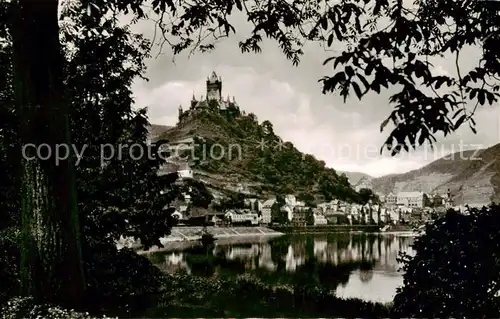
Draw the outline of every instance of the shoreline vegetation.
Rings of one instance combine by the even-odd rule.
[[[362,317],[368,318],[385,317],[393,317],[392,303],[373,302],[355,298],[339,298],[331,291],[322,287],[305,283],[293,285],[269,285],[253,275],[245,274],[235,278],[219,277],[215,276],[210,278],[194,276],[183,273],[176,274],[163,274],[160,279],[163,283],[161,291],[152,294],[135,296],[135,301],[127,300],[134,304],[132,310],[129,304],[122,309],[100,313],[82,313],[47,304],[41,305],[34,304],[32,298],[12,298],[2,310],[0,319],[29,318],[62,318],[75,319],[122,318],[126,317],[133,318],[188,318],[201,317],[206,318],[227,317],[263,317],[284,318],[343,317],[347,318]]]
[[[156,302],[156,307],[151,308],[141,315],[151,318],[164,318],[166,313],[170,317],[188,318],[199,317],[276,317],[293,317],[297,318],[329,316],[340,317],[386,317],[391,316],[392,303],[386,304],[351,298],[346,299],[335,296],[331,291],[318,286],[305,283],[293,286],[285,285],[267,285],[263,281],[252,275],[247,274],[232,278],[214,276],[210,278],[190,276],[186,274],[166,275],[166,284],[165,291]],[[240,300],[245,300],[244,304]]]

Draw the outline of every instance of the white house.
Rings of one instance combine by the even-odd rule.
[[[314,225],[326,225],[327,223],[327,221],[324,215],[315,213],[313,214],[314,220]]]
[[[258,218],[258,214],[254,213],[242,212],[238,212],[234,210],[230,210],[224,215],[225,217],[230,219],[232,223],[242,223],[249,222],[253,225],[258,225],[259,220]]]
[[[397,198],[396,203],[398,205],[410,207],[423,208],[424,206],[424,199],[425,194],[422,192],[401,192],[397,194]]]
[[[285,204],[289,205],[293,207],[297,205],[296,201],[296,197],[293,195],[286,195],[285,198]]]

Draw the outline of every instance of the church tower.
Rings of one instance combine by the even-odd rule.
[[[207,93],[206,95],[207,101],[211,100],[215,100],[220,103],[221,99],[222,81],[220,77],[218,77],[214,70],[212,74],[209,78],[208,77],[206,83],[207,89]]]

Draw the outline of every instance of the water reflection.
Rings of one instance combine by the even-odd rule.
[[[256,275],[270,284],[318,284],[336,290],[337,294],[346,297],[354,297],[385,302],[392,300],[396,287],[403,283],[396,258],[399,251],[411,252],[412,238],[389,234],[384,235],[370,234],[346,234],[284,236],[264,242],[230,243],[218,243],[206,247],[194,242],[173,244],[164,251],[151,254],[152,262],[168,273],[182,271],[199,276],[230,276],[250,272]]]

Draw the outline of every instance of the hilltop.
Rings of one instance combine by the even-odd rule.
[[[497,202],[500,198],[500,144],[498,144],[486,149],[465,151],[452,154],[439,159],[419,169],[402,174],[394,174],[371,179],[372,186],[374,191],[386,194],[390,192],[396,193],[402,191],[415,191],[419,190],[429,193],[435,192],[444,193],[450,188],[455,204],[489,204],[492,200]]]
[[[340,171],[336,171],[340,174],[345,174],[348,178],[351,185],[355,185],[363,179],[368,179],[370,180],[375,178],[365,173],[359,172]]]
[[[229,191],[245,193],[260,197],[279,194],[295,194],[300,199],[306,201],[336,198],[359,202],[359,195],[351,187],[345,174],[339,174],[332,168],[326,167],[324,162],[311,155],[302,153],[290,142],[283,141],[274,131],[272,123],[268,121],[259,122],[255,114],[247,114],[240,109],[234,98],[225,100],[220,98],[220,88],[213,85],[220,79],[213,75],[207,81],[207,100],[198,101],[193,97],[190,106],[187,110],[179,109],[179,121],[176,126],[168,129],[157,138],[171,141],[190,140],[194,142],[193,148],[181,152],[180,157],[185,156],[189,157],[189,163],[194,172],[194,178],[205,183],[211,191],[223,193]]]

